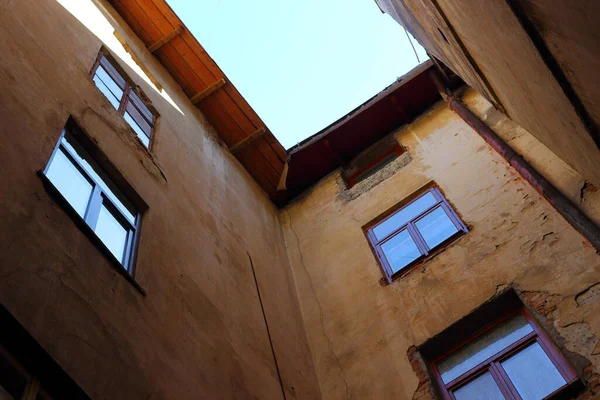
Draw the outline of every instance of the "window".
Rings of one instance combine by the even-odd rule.
[[[357,165],[353,168],[345,173],[345,179],[348,186],[350,188],[374,175],[378,172],[382,170],[405,152],[404,148],[394,141],[393,144],[382,149],[377,148],[358,157],[355,163],[363,165]]]
[[[130,126],[147,149],[149,147],[151,138],[153,133],[156,119],[156,113],[142,98],[144,97],[138,89],[132,85],[118,66],[108,58],[102,50],[98,59],[92,70],[93,81],[99,89],[118,112]]]
[[[407,271],[411,265],[429,255],[434,249],[438,248],[450,240],[467,231],[466,227],[444,198],[438,188],[433,187],[428,189],[417,198],[406,204],[382,219],[378,218],[375,223],[368,224],[366,231],[367,236],[376,254],[389,281]]]
[[[433,364],[434,373],[443,391],[444,398],[459,400],[497,400],[507,399],[540,400],[548,398],[552,395],[561,393],[577,380],[576,374],[561,354],[553,345],[545,333],[539,328],[531,315],[524,309],[520,309],[499,323],[491,326],[472,341]]]
[[[105,172],[89,154],[78,139],[74,128],[67,126],[63,132],[44,173],[49,181],[100,241],[102,246],[131,274],[132,270],[134,249],[140,221],[139,213],[132,204],[109,178]]]
[[[0,305],[0,363],[0,400],[7,400],[44,400],[61,399],[88,400],[89,398],[85,393],[43,349],[16,320],[5,308]]]

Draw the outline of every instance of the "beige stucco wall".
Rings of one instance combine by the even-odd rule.
[[[100,12],[90,0],[29,0],[0,2],[0,166],[4,172],[0,203],[0,301],[92,398],[207,399],[278,399],[282,397],[249,260],[255,267],[287,399],[352,399],[412,398],[418,381],[405,355],[410,346],[420,344],[465,315],[507,285],[513,285],[520,294],[535,294],[552,299],[545,324],[580,371],[587,361],[599,372],[600,296],[600,261],[594,250],[561,217],[457,116],[440,104],[396,134],[400,143],[409,149],[413,160],[391,177],[358,197],[347,196],[338,170],[328,176],[283,210],[278,212],[258,186],[221,144],[209,125],[139,41],[106,10]],[[151,208],[144,216],[136,278],[148,295],[143,296],[121,276],[46,192],[36,171],[44,168],[69,114],[77,120]],[[432,180],[436,182],[472,230],[424,266],[388,286],[380,286],[381,273],[360,227]],[[155,144],[148,154],[90,80],[90,69],[102,44],[108,46],[134,81],[141,86],[161,115]],[[465,103],[596,221],[600,221],[600,193],[585,185],[583,178],[524,130],[505,118],[472,90],[465,94]],[[113,35],[115,28],[165,90],[156,89]]]
[[[262,190],[216,138],[213,130],[136,37],[88,0],[26,0],[0,2],[0,168],[3,172],[0,196],[0,301],[93,399],[282,399],[282,395],[248,256],[254,264],[288,399],[320,397],[276,210]],[[121,276],[45,190],[36,172],[44,168],[70,114],[76,119],[150,207],[144,215],[138,256],[136,280],[148,292],[145,297]],[[133,80],[140,85],[160,114],[159,127],[151,155],[136,142],[133,134],[92,82],[88,74],[103,43],[108,46]],[[157,90],[136,66],[112,34],[115,28],[165,90]]]
[[[382,9],[411,32],[422,46],[456,73],[467,83],[505,110],[505,114],[524,127],[555,153],[589,180],[600,186],[600,152],[597,126],[600,120],[600,103],[597,95],[600,84],[597,73],[599,56],[598,48],[599,32],[595,17],[600,10],[598,2],[593,0],[566,1],[556,0],[520,0],[509,3],[501,2],[437,0],[435,4],[422,0],[376,0]]]
[[[559,190],[583,211],[591,220],[600,226],[600,191],[585,180],[583,176],[569,166],[527,131],[516,123],[506,117],[475,91],[471,89],[464,93],[462,99],[473,112],[487,124],[508,144]]]
[[[511,284],[525,299],[538,292],[557,303],[543,317],[546,328],[562,339],[560,345],[580,374],[585,364],[591,361],[596,373],[600,371],[598,339],[600,332],[600,258],[582,236],[569,225],[557,212],[469,127],[441,102],[413,122],[395,133],[399,142],[411,151],[412,161],[389,178],[350,202],[343,194],[345,187],[338,171],[332,173],[283,210],[280,217],[323,397],[329,399],[411,399],[419,382],[406,357],[409,347],[423,343],[495,295],[498,290]],[[431,181],[436,182],[470,228],[469,232],[430,261],[388,286],[379,285],[382,274],[363,233],[361,227]],[[492,127],[571,197],[594,219],[600,218],[598,193],[584,189],[584,198],[579,200],[583,179],[529,134],[495,111],[481,96],[470,90],[465,97],[467,105],[489,122]],[[580,292],[589,300],[574,299]]]

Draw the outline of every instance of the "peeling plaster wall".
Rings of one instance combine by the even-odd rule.
[[[569,166],[527,131],[495,109],[492,105],[475,91],[469,88],[464,94],[462,98],[469,108],[473,112],[489,126],[508,144],[558,189],[564,195],[580,208],[591,220],[600,226],[600,193],[596,187],[590,183],[581,175]]]
[[[327,399],[395,398],[405,399],[430,397],[430,391],[422,388],[427,376],[415,369],[414,349],[496,295],[501,289],[512,286],[565,353],[589,387],[596,385],[600,366],[598,339],[600,335],[600,304],[598,293],[600,277],[600,256],[561,216],[463,121],[443,104],[439,103],[410,125],[395,133],[400,144],[407,147],[413,160],[390,177],[359,196],[352,198],[342,195],[345,190],[339,171],[332,173],[281,212],[281,219],[305,323],[323,396]],[[431,181],[435,181],[471,230],[428,262],[388,286],[380,286],[382,273],[370,249],[361,227]],[[493,128],[596,221],[600,219],[599,194],[583,184],[583,178],[523,129],[507,119],[471,89],[464,95],[467,105],[486,120]]]
[[[600,34],[595,18],[600,9],[598,1],[592,0],[565,1],[557,0],[514,0],[508,1],[454,0],[376,0],[382,9],[408,30],[427,51],[453,70],[467,83],[496,104],[505,114],[525,128],[561,158],[589,180],[600,186],[600,137],[598,133],[600,114],[598,67],[600,58],[598,42]]]
[[[319,399],[320,395],[276,210],[255,182],[216,137],[214,131],[168,75],[131,32],[88,0],[0,0],[0,166],[3,172],[0,196],[0,301],[93,399],[282,399],[282,395],[249,259],[254,265],[288,399]],[[75,118],[150,207],[144,217],[135,278],[148,293],[145,297],[124,279],[43,188],[36,171],[44,168],[70,114]],[[140,85],[161,115],[152,154],[146,151],[90,79],[89,72],[103,43],[108,46],[133,80]],[[115,28],[165,91],[157,90],[113,35]]]
[[[225,149],[208,123],[138,40],[106,10],[100,12],[90,0],[0,1],[0,150],[4,181],[0,199],[0,301],[92,398],[129,399],[147,398],[278,399],[282,397],[251,268],[255,268],[287,399],[352,398],[410,398],[428,395],[413,347],[434,336],[509,285],[514,286],[591,388],[597,382],[600,365],[600,261],[594,250],[470,128],[441,104],[395,135],[409,151],[408,163],[399,163],[396,172],[375,186],[366,184],[360,196],[348,194],[338,171],[329,175],[279,214],[247,173]],[[44,168],[69,114],[75,118],[151,208],[144,216],[136,278],[148,294],[145,298],[117,272],[44,189],[36,171]],[[360,227],[432,180],[436,181],[472,231],[426,264],[389,286],[380,286],[381,273]],[[147,153],[90,80],[89,71],[103,42],[110,48],[128,73],[148,95],[161,116],[152,153]],[[464,101],[595,221],[600,221],[600,192],[524,130],[494,110],[482,97],[468,90]],[[115,29],[154,77],[147,78],[112,33]],[[150,81],[157,80],[165,89],[159,92]]]

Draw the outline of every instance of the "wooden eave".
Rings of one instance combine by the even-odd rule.
[[[439,93],[429,76],[428,71],[435,68],[433,62],[427,61],[410,71],[384,90],[332,124],[288,150],[288,167],[285,198],[278,206],[289,202],[337,168],[345,167],[364,150],[399,127],[412,121],[441,98]]]
[[[185,93],[204,114],[223,140],[246,169],[261,186],[273,201],[278,198],[277,187],[286,159],[286,151],[250,106],[166,2],[165,0],[108,0],[133,31],[153,53],[181,87]]]

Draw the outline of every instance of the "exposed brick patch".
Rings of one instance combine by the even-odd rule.
[[[345,201],[352,201],[381,183],[390,177],[410,163],[412,157],[409,151],[405,151],[403,154],[388,164],[382,169],[363,181],[359,182],[351,188],[346,189],[346,184],[341,175],[339,176],[338,181],[339,187],[344,188],[338,197]]]
[[[541,291],[524,291],[519,293],[522,300],[532,311],[544,317],[550,322],[554,322],[555,318],[554,312],[555,312],[558,305],[563,298],[562,296],[556,295]]]
[[[600,374],[594,372],[592,363],[588,365],[588,366],[584,368],[581,378],[586,385],[585,390],[575,399],[577,400],[600,399]]]
[[[421,356],[416,346],[411,346],[407,352],[407,357],[415,374],[419,380],[419,383],[415,392],[412,398],[414,400],[432,400],[437,398],[434,393],[431,379],[424,361]]]
[[[600,392],[600,374],[594,372],[593,369],[593,365],[590,364],[590,365],[585,368],[583,372],[585,376],[586,374],[588,378],[588,383],[590,387],[590,389],[593,389],[596,393]]]
[[[600,374],[594,371],[594,366],[585,355],[568,351],[565,345],[565,339],[556,329],[554,325],[558,317],[558,306],[566,297],[543,291],[516,291],[525,306],[529,308],[552,338],[561,351],[567,356],[584,362],[584,367],[576,368],[578,374],[585,386],[582,392],[577,395],[573,400],[583,400],[600,399]],[[417,388],[413,395],[412,400],[432,400],[438,398],[436,388],[425,362],[416,346],[411,346],[407,352],[407,357],[415,374],[419,381]],[[598,283],[575,296],[578,304],[589,297],[595,297]],[[511,285],[500,285],[496,295],[510,288]]]

